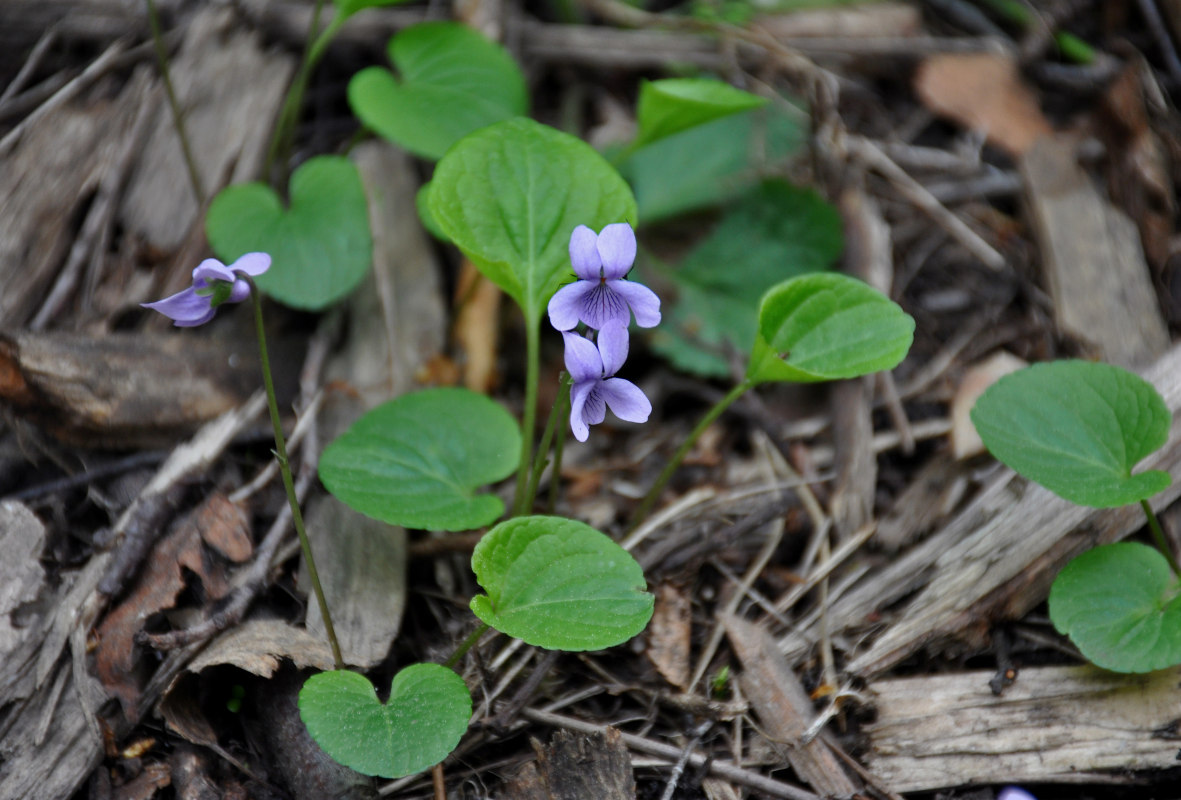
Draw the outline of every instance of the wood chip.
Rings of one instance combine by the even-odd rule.
[[[14,623],[13,615],[25,605],[32,602],[48,588],[45,584],[45,573],[39,562],[46,542],[46,530],[38,518],[24,505],[15,501],[0,502],[0,551],[3,555],[0,565],[0,663],[9,658],[34,629],[27,625]],[[0,685],[0,696],[5,693]]]
[[[143,76],[132,81],[116,99],[78,99],[46,114],[31,124],[10,153],[0,158],[0,287],[0,318],[9,329],[24,326],[34,315],[71,247],[74,221],[107,175],[118,165],[120,153],[139,113]]]
[[[1019,161],[1026,186],[1026,195],[1057,322],[1062,331],[1089,345],[1102,360],[1129,368],[1146,365],[1166,351],[1170,342],[1135,224],[1100,195],[1091,179],[1077,163],[1074,139],[1066,135],[1044,138]]]
[[[555,732],[549,745],[544,746],[535,739],[530,740],[537,755],[537,762],[527,764],[515,778],[509,782],[501,796],[505,800],[582,800],[589,797],[598,800],[634,800],[636,793],[629,754],[617,729],[608,727],[604,733],[574,733],[563,729]]]
[[[797,776],[822,796],[847,797],[859,788],[847,774],[827,742],[819,738],[803,743],[803,738],[814,716],[813,706],[804,689],[776,647],[774,640],[766,630],[735,616],[726,616],[722,621],[729,640],[743,666],[739,680],[743,693],[757,714],[761,730],[784,760],[790,763]]]
[[[1181,671],[1175,668],[1142,675],[1123,675],[1087,666],[1025,669],[1000,697],[989,689],[990,672],[978,672],[878,681],[869,686],[876,695],[877,718],[864,730],[870,744],[865,760],[872,773],[896,792],[929,791],[972,783],[1079,783],[1106,781],[1112,772],[1173,769],[1177,763],[1178,687]]]
[[[257,352],[251,342],[232,344],[215,342],[192,335],[149,335],[114,333],[99,338],[71,333],[20,333],[0,334],[0,398],[19,414],[66,443],[86,447],[136,448],[173,444],[208,421],[240,405],[258,386]]]
[[[254,180],[260,172],[272,125],[295,67],[291,56],[276,50],[263,50],[258,34],[240,25],[232,9],[213,6],[199,9],[185,25],[185,40],[169,68],[184,115],[184,124],[207,200],[228,183]],[[157,121],[127,187],[121,209],[122,220],[127,229],[165,252],[179,248],[198,219],[199,209],[169,106],[161,102]],[[192,265],[177,269],[178,277],[187,279]]]

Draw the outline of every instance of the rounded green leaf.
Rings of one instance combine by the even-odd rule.
[[[490,523],[504,513],[503,501],[491,494],[475,494],[478,488],[505,478],[515,470],[521,446],[518,424],[502,406],[482,395],[460,388],[439,388],[404,395],[366,413],[324,451],[319,464],[320,479],[332,494],[358,512],[391,524],[431,530],[466,530]]]
[[[584,523],[558,517],[535,516],[510,519],[494,527],[478,543],[472,555],[473,570],[487,594],[473,597],[470,608],[481,620],[497,630],[542,648],[573,651],[597,650],[620,644],[642,631],[652,615],[654,598],[647,590],[642,570],[636,561],[614,541]]]
[[[1069,636],[1085,657],[1100,667],[1119,672],[1147,672],[1181,664],[1181,589],[1164,556],[1154,548],[1138,543],[1117,543],[1099,547],[1081,554],[1066,565],[1054,581],[1049,598],[1050,618],[1058,631]]]
[[[333,759],[363,774],[394,778],[417,773],[442,761],[455,747],[467,729],[472,712],[471,698],[465,683],[454,671],[437,664],[421,663],[406,667],[394,677],[387,703],[379,701],[373,684],[365,677],[352,671],[340,670],[316,674],[306,681],[299,694],[300,715],[312,738]]]
[[[482,273],[517,301],[530,325],[536,325],[547,302],[563,282],[573,279],[568,252],[570,234],[581,223],[597,231],[611,222],[636,222],[636,206],[631,191],[615,169],[587,144],[574,137],[522,117],[485,127],[459,141],[436,166],[428,201],[433,218],[445,234],[473,261]]]
[[[248,252],[266,252],[272,256],[272,268],[256,280],[259,287],[271,297],[291,307],[308,310],[321,310],[348,295],[366,275],[372,260],[372,244],[365,191],[355,165],[345,157],[321,156],[310,159],[294,172],[289,183],[290,207],[285,210],[274,190],[260,182],[228,186],[213,199],[206,217],[206,231],[211,247],[226,264]]]
[[[718,80],[686,78],[642,82],[637,108],[638,134],[631,147],[635,148],[719,118],[765,105],[766,99],[738,89]]]
[[[893,368],[905,357],[913,340],[914,320],[895,303],[865,283],[844,275],[833,273],[815,273],[784,281],[763,295],[758,314],[759,327],[746,376],[756,382],[775,381],[808,382],[851,378]]]
[[[1114,507],[1143,500],[1169,486],[1169,475],[1156,470],[1132,474],[1133,466],[1165,443],[1172,417],[1155,387],[1136,375],[1116,366],[1075,360],[1065,360],[1034,365],[1001,378],[978,399],[970,416],[987,449],[1004,464],[1073,503],[1095,507]]]
[[[400,81],[386,69],[372,66],[356,74],[349,83],[348,96],[351,109],[364,123],[385,138],[423,158],[437,161],[458,139],[484,126],[527,113],[528,93],[523,73],[508,52],[466,25],[450,22],[428,22],[405,29],[390,40],[389,59],[399,69]]]

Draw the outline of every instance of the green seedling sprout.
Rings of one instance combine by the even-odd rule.
[[[1117,672],[1147,672],[1181,663],[1181,584],[1178,565],[1149,501],[1170,484],[1169,474],[1158,470],[1133,471],[1136,466],[1166,443],[1172,415],[1156,389],[1141,377],[1113,365],[1073,360],[1034,365],[1000,379],[979,398],[972,412],[972,421],[989,451],[1010,468],[1071,502],[1100,509],[1139,503],[1156,547],[1126,542],[1103,545],[1075,557],[1056,577],[1049,596],[1051,622],[1095,665]]]

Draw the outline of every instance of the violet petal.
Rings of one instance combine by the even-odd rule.
[[[630,270],[635,261],[637,246],[634,231],[628,223],[614,223],[604,227],[597,237],[597,250],[602,262],[603,277],[609,280],[623,278]]]
[[[559,331],[567,331],[573,329],[578,323],[580,315],[585,303],[585,296],[598,286],[598,281],[593,282],[580,280],[562,287],[553,295],[548,305],[548,314],[552,326]]]
[[[622,366],[626,360],[629,348],[629,340],[626,327],[613,320],[600,330],[597,339],[597,344],[602,364],[602,377],[613,376]]]
[[[582,384],[599,380],[602,376],[603,366],[598,348],[589,340],[576,333],[564,332],[565,351],[564,358],[566,368],[574,382],[576,387]]]
[[[589,429],[583,417],[583,409],[587,398],[595,387],[593,383],[575,384],[571,392],[571,404],[570,421],[571,429],[576,439],[581,442],[585,442],[589,435]]]
[[[596,246],[597,236],[590,228],[584,225],[579,225],[571,234],[569,249],[570,259],[575,273],[580,279],[590,281],[599,281],[602,264],[598,250]]]
[[[214,313],[209,296],[199,296],[194,288],[190,287],[182,291],[159,301],[141,304],[142,306],[159,312],[173,320],[175,325],[181,327],[190,327],[203,324],[213,317]]]
[[[651,414],[652,407],[650,402],[639,387],[626,379],[618,378],[610,378],[599,384],[597,395],[602,397],[613,413],[622,420],[638,423],[646,422]]]
[[[256,277],[263,274],[270,268],[272,261],[270,254],[260,252],[251,252],[243,255],[227,268],[234,273],[243,272],[252,277]]]
[[[638,326],[644,328],[653,327],[660,323],[661,318],[659,297],[649,288],[641,284],[628,280],[608,281],[607,286],[627,303],[635,317]]]

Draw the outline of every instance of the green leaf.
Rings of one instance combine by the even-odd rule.
[[[642,82],[637,109],[638,134],[632,146],[638,147],[720,118],[766,105],[766,99],[735,88],[721,81],[689,78],[676,78]]]
[[[517,423],[503,407],[482,395],[460,388],[439,388],[403,395],[368,412],[323,451],[318,470],[326,489],[350,507],[373,518],[405,527],[435,530],[466,530],[490,523],[504,513],[504,503],[495,495],[474,493],[479,487],[501,480],[514,472],[522,445]]]
[[[548,300],[561,284],[573,277],[568,255],[569,235],[581,223],[597,231],[611,222],[636,222],[636,203],[625,181],[599,154],[579,139],[528,119],[517,118],[481,129],[458,142],[437,165],[429,197],[430,210],[439,227],[489,279],[518,301],[529,325],[536,325]]]
[[[429,197],[432,181],[427,181],[416,191],[415,201],[416,210],[424,229],[434,237],[444,242],[449,241],[446,235],[439,226],[430,211]]]
[[[1118,672],[1141,673],[1181,664],[1181,589],[1164,556],[1157,550],[1142,544],[1125,542],[1101,546],[1079,555],[1063,568],[1053,583],[1049,599],[1050,617],[1056,629],[1069,636],[1085,657],[1100,667]]]
[[[1071,502],[1092,507],[1115,507],[1145,499],[1169,486],[1169,475],[1156,470],[1132,474],[1132,467],[1165,443],[1172,417],[1155,387],[1136,375],[1116,366],[1075,360],[1065,360],[1034,365],[1001,378],[978,399],[970,416],[986,447],[999,461]]]
[[[766,181],[727,211],[713,231],[675,268],[665,273],[676,289],[676,301],[667,304],[662,324],[650,335],[653,347],[679,368],[709,377],[728,377],[728,352],[749,353],[758,331],[757,313],[761,296],[778,281],[827,268],[840,255],[843,245],[842,224],[838,211],[812,190],[798,188],[779,180]]]
[[[581,522],[558,517],[535,516],[514,518],[498,524],[482,538],[473,552],[472,567],[487,594],[473,597],[470,608],[481,620],[500,631],[542,648],[572,651],[598,650],[624,642],[642,631],[652,615],[654,599],[646,590],[642,570],[636,561],[610,538]]]
[[[472,713],[471,697],[463,680],[455,672],[439,664],[421,663],[405,667],[393,678],[388,701],[383,704],[378,698],[373,684],[361,674],[345,670],[324,672],[311,676],[301,689],[298,700],[300,715],[311,736],[324,751],[338,762],[366,775],[395,778],[417,773],[442,761],[455,747],[466,730]]]
[[[775,105],[732,115],[692,128],[631,152],[620,164],[620,170],[634,188],[639,208],[639,217],[648,225],[684,212],[722,203],[741,194],[794,155],[805,141],[806,115],[792,109]]]
[[[815,273],[788,280],[769,290],[762,300],[758,313],[759,327],[746,376],[755,382],[774,381],[809,382],[851,378],[893,368],[905,357],[913,340],[914,320],[897,305],[872,287],[851,277],[834,273]]]
[[[272,267],[255,281],[266,294],[289,306],[306,310],[321,310],[348,295],[366,275],[372,262],[372,244],[365,191],[355,165],[345,157],[321,156],[308,160],[293,173],[289,185],[290,207],[285,210],[273,189],[260,182],[228,186],[214,198],[206,216],[206,234],[213,249],[226,264],[249,252],[266,252],[272,256]]]
[[[409,1],[407,0],[334,0],[338,15],[342,21],[356,13],[367,8],[398,5]]]
[[[482,127],[528,113],[528,94],[524,76],[515,61],[504,49],[463,24],[448,22],[426,22],[403,30],[390,41],[389,58],[399,71],[401,82],[385,68],[369,67],[356,74],[349,83],[348,95],[350,106],[363,123],[385,138],[426,159],[437,160],[460,138]]]

